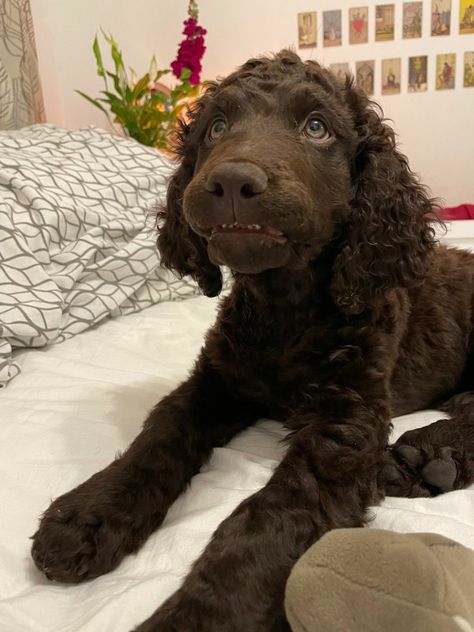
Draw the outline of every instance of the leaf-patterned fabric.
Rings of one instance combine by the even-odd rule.
[[[0,129],[17,129],[35,123],[39,123],[45,120],[43,97],[41,88],[31,12],[29,0],[0,0]]]
[[[46,125],[37,125],[20,131],[0,132],[0,385],[4,385],[20,371],[12,355],[13,349],[20,347],[39,347],[63,340],[109,317],[137,311],[160,301],[184,298],[199,291],[192,281],[180,280],[160,267],[156,246],[155,209],[165,196],[167,180],[173,169],[173,163],[155,150],[97,129],[69,131]]]

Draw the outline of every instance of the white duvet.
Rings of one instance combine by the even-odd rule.
[[[149,615],[179,584],[193,560],[198,556],[216,527],[240,501],[265,484],[283,451],[279,441],[285,432],[279,424],[265,419],[236,438],[227,446],[216,450],[211,460],[193,480],[191,487],[172,507],[161,529],[153,535],[137,555],[128,558],[112,573],[80,586],[65,586],[47,581],[34,567],[29,557],[30,540],[39,516],[53,498],[65,492],[110,462],[118,451],[125,448],[137,432],[149,408],[185,377],[201,345],[202,335],[213,319],[217,301],[199,297],[184,301],[160,303],[141,312],[108,321],[54,347],[19,352],[15,359],[21,364],[22,372],[0,395],[0,632],[127,632]],[[374,511],[373,526],[404,532],[425,531],[438,532],[474,548],[474,488],[429,499],[388,499]],[[441,417],[436,411],[427,411],[395,420],[394,438],[407,429],[426,424]]]

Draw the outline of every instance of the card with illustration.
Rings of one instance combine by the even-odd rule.
[[[309,48],[317,46],[317,12],[306,12],[304,13],[298,13],[298,44],[299,48]]]
[[[342,42],[342,11],[340,10],[323,11],[323,46],[340,46]]]
[[[388,95],[399,94],[401,85],[401,59],[399,58],[382,59],[382,95]]]
[[[456,55],[457,54],[452,53],[450,54],[439,54],[436,58],[436,90],[454,89],[455,85]]]
[[[384,5],[377,5],[375,8],[375,40],[378,41],[394,40],[394,28],[395,6],[394,4],[386,4]]]
[[[465,88],[470,87],[474,87],[474,51],[466,51],[464,54],[464,80],[463,84]]]
[[[356,61],[356,82],[357,86],[361,88],[366,94],[370,96],[374,94],[374,86],[375,64],[375,60]]]
[[[349,8],[349,44],[360,44],[368,42],[368,7]]]
[[[408,92],[422,92],[427,91],[427,70],[428,56],[416,56],[409,58],[408,83]]]
[[[333,63],[329,65],[329,70],[335,75],[337,80],[342,83],[345,83],[346,80],[351,74],[349,63]]]
[[[423,6],[423,2],[405,2],[403,5],[403,38],[407,39],[420,38],[422,37],[422,26]]]
[[[474,0],[460,0],[459,25],[459,34],[474,34]]]
[[[451,20],[451,0],[432,0],[431,29],[432,36],[441,36],[450,34]]]

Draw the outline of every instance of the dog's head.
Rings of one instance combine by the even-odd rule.
[[[181,274],[192,274],[206,295],[216,295],[221,289],[220,264],[240,273],[255,274],[274,268],[303,268],[313,261],[328,247],[338,245],[332,271],[332,290],[335,302],[348,312],[359,312],[389,287],[408,286],[423,275],[425,255],[434,243],[433,231],[425,216],[432,211],[432,204],[410,170],[405,157],[396,150],[393,130],[384,124],[377,110],[349,80],[342,86],[332,74],[315,62],[304,62],[292,51],[283,51],[273,57],[250,60],[237,71],[219,83],[211,84],[190,113],[188,122],[181,124],[178,146],[181,164],[170,183],[163,224],[158,241],[163,263]]]

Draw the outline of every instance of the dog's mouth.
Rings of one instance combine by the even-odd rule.
[[[258,224],[241,224],[236,222],[232,224],[222,224],[214,227],[211,231],[210,239],[211,239],[216,235],[227,233],[255,235],[262,237],[267,237],[281,244],[285,244],[288,240],[286,236],[280,231],[270,226],[262,226]]]
[[[254,274],[273,268],[284,266],[288,263],[291,252],[290,244],[288,238],[279,230],[269,226],[262,226],[258,224],[241,224],[236,222],[232,224],[221,224],[212,228],[208,241],[208,251],[211,261],[218,265],[225,265],[238,272]]]

